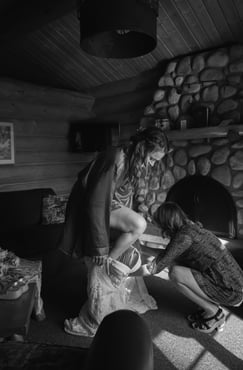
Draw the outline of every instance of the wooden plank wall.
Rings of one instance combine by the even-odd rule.
[[[15,151],[15,165],[1,165],[0,170],[1,175],[0,182],[0,191],[8,191],[26,189],[40,187],[51,187],[59,194],[68,194],[75,179],[77,174],[86,163],[91,160],[93,154],[70,153],[68,146],[68,123],[64,121],[47,121],[37,120],[33,121],[25,120],[7,120],[14,123]]]
[[[139,122],[143,115],[145,107],[151,104],[155,92],[158,85],[159,78],[162,76],[165,66],[159,66],[158,68],[142,73],[135,77],[99,86],[99,87],[89,90],[90,94],[95,97],[95,102],[93,107],[93,111],[97,117],[107,121],[114,121],[119,122],[121,129],[126,126],[138,126]]]
[[[139,126],[140,121],[143,116],[145,107],[151,104],[155,92],[157,88],[159,79],[163,74],[166,64],[163,64],[152,70],[144,72],[132,78],[121,80],[94,88],[89,90],[89,93],[95,97],[95,102],[93,107],[93,111],[96,117],[102,121],[111,122],[117,122],[120,127],[120,137],[116,139],[122,143],[127,141],[130,136],[134,134]]]
[[[0,78],[0,122],[12,122],[14,126],[15,154],[15,164],[9,165],[0,165],[0,191],[8,191],[21,190],[40,187],[51,187],[59,194],[69,194],[78,172],[94,157],[94,153],[74,153],[69,150],[69,144],[68,135],[71,122],[92,120],[104,122],[117,122],[121,130],[113,136],[113,143],[126,142],[135,132],[138,126],[145,107],[151,102],[161,71],[156,70],[134,78],[102,86],[88,93],[87,95],[71,91],[48,88],[8,79]]]
[[[39,187],[51,187],[59,194],[68,194],[75,179],[77,174],[84,165],[91,160],[94,154],[88,154],[73,153],[69,151],[69,145],[68,136],[70,123],[73,119],[78,120],[86,119],[92,116],[92,107],[94,100],[91,96],[53,89],[44,88],[20,82],[7,80],[0,80],[0,122],[12,122],[14,126],[15,164],[0,166],[0,191],[10,191],[27,189]]]

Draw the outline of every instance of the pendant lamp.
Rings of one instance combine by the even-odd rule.
[[[158,0],[80,0],[80,46],[85,52],[94,56],[105,58],[130,58],[142,56],[150,52],[156,47],[157,41],[156,35],[158,10]]]

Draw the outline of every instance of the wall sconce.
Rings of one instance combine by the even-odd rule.
[[[79,12],[80,26],[80,46],[86,52],[94,56],[106,58],[130,58],[142,56],[150,52],[156,47],[157,41],[157,27],[158,5],[158,0],[80,0]]]

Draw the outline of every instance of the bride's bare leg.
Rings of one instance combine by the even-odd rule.
[[[111,211],[110,220],[110,227],[116,230],[120,231],[120,234],[116,240],[114,245],[110,253],[110,258],[117,259],[121,254],[125,252],[128,247],[138,239],[141,234],[145,231],[147,224],[145,219],[140,215],[131,209],[123,206],[122,207]]]

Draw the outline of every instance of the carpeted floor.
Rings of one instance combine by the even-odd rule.
[[[232,311],[227,311],[227,323],[223,332],[217,333],[210,335],[197,332],[189,327],[185,318],[186,314],[194,310],[195,306],[172,287],[171,283],[158,277],[146,278],[146,283],[150,292],[157,301],[159,307],[158,310],[148,312],[142,316],[149,326],[152,335],[154,346],[154,359],[155,363],[154,370],[223,370],[227,369],[234,370],[239,370],[243,369],[243,308],[242,306]],[[29,332],[27,339],[32,342],[49,343],[76,347],[87,348],[90,346],[91,340],[66,334],[63,330],[63,320],[67,317],[71,317],[75,316],[85,298],[85,279],[83,279],[80,285],[79,291],[83,291],[83,299],[81,299],[77,291],[69,288],[64,295],[64,286],[60,287],[63,294],[58,295],[58,290],[50,297],[45,302],[47,317],[45,321],[38,323],[32,319]]]
[[[37,343],[5,342],[0,344],[0,370],[18,370],[16,369],[28,370],[80,370],[85,362],[87,350],[76,347],[43,344]]]
[[[158,277],[150,277],[145,280],[150,293],[154,296],[158,304],[158,310],[148,312],[142,316],[149,326],[154,344],[154,370],[232,370],[243,370],[243,306],[227,312],[227,321],[224,331],[210,335],[197,332],[189,327],[185,318],[187,314],[195,309],[194,305],[182,295],[174,289],[170,282]],[[80,275],[80,266],[69,265],[69,261],[65,260],[57,269],[51,269],[47,281],[43,281],[43,296],[47,318],[42,322],[38,322],[32,319],[26,341],[33,343],[52,344],[60,346],[65,346],[77,348],[86,348],[90,346],[91,340],[66,334],[63,329],[64,318],[75,317],[86,298],[86,272],[82,270]],[[71,364],[66,369],[72,369]],[[163,279],[167,276],[162,274]]]
[[[227,323],[223,332],[210,335],[197,332],[189,327],[184,317],[195,308],[191,302],[177,292],[169,282],[165,282],[155,277],[146,282],[150,291],[156,299],[159,306],[158,311],[146,313],[145,318],[151,329],[154,344],[155,370],[159,370],[166,369],[171,370],[175,369],[184,370],[208,370],[243,369],[243,310],[240,308],[234,312],[227,312]]]

